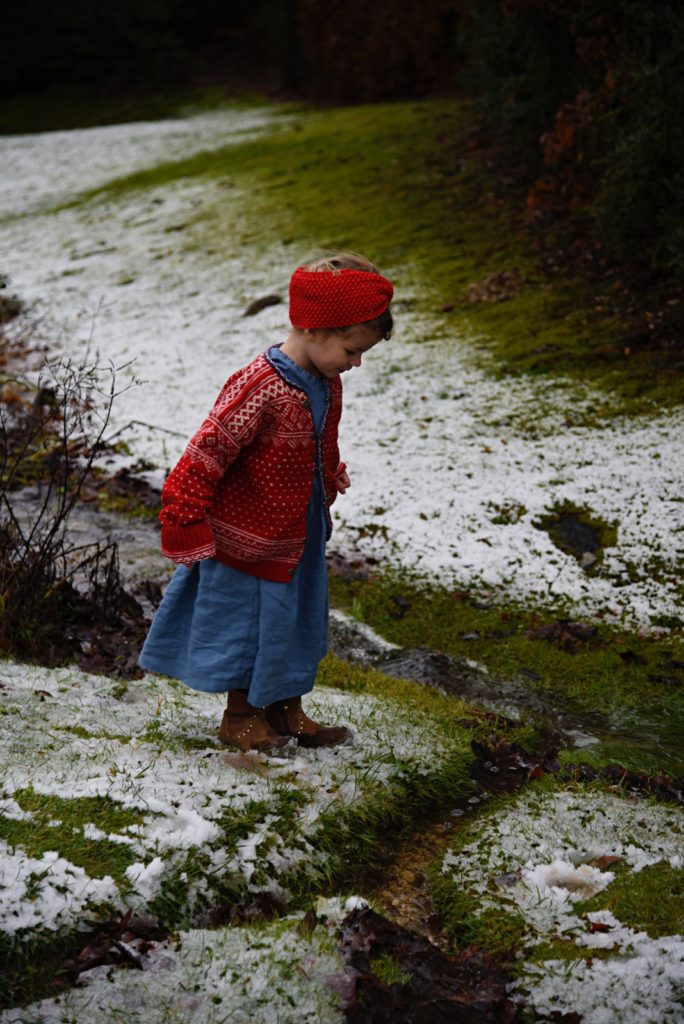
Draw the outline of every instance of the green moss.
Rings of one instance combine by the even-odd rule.
[[[397,959],[386,953],[369,960],[371,969],[376,978],[388,987],[394,984],[402,985],[407,984],[411,981],[412,975],[404,970],[401,964]]]
[[[583,916],[591,912],[607,909],[622,923],[638,931],[645,930],[651,938],[684,933],[684,870],[673,868],[667,861],[643,867],[639,872],[630,871],[626,866],[618,863],[610,867],[617,877],[604,891],[582,904]]]
[[[572,965],[583,961],[591,961],[599,959],[608,959],[615,955],[615,951],[608,949],[591,949],[587,947],[578,946],[572,938],[563,938],[559,936],[541,942],[526,951],[527,955],[526,963],[539,963],[549,960],[558,960],[565,961],[569,972],[572,968]],[[524,966],[524,962],[518,965],[518,973]]]
[[[99,491],[97,500],[99,508],[104,511],[111,511],[123,515],[154,521],[158,520],[159,507],[153,507],[136,498],[135,494],[125,495],[111,495],[104,491]]]
[[[140,825],[143,821],[143,814],[124,807],[104,797],[87,797],[67,799],[39,793],[30,787],[12,794],[21,807],[32,815],[31,819],[17,820],[0,817],[0,838],[13,847],[19,847],[31,857],[40,858],[46,852],[58,850],[61,856],[84,869],[91,877],[100,878],[110,875],[119,882],[125,881],[125,870],[135,859],[130,846],[105,839],[88,839],[83,833],[83,825],[90,824],[108,834],[120,832],[131,825]]]
[[[541,624],[563,617],[563,607],[530,608],[483,598],[476,592],[428,586],[407,573],[386,573],[367,580],[344,581],[339,577],[330,577],[332,602],[375,628],[382,636],[404,648],[426,648],[483,664],[492,676],[491,695],[517,703],[525,713],[525,691],[544,698],[557,712],[571,712],[584,722],[586,730],[610,742],[613,730],[624,745],[625,765],[630,768],[679,774],[684,768],[680,741],[684,710],[684,675],[679,667],[684,661],[684,643],[679,631],[663,639],[642,636],[637,632],[599,624],[595,637],[576,645],[575,653],[529,633]],[[616,759],[609,754],[603,762]]]
[[[661,722],[657,731],[641,731],[638,725],[630,732],[627,727],[622,732],[602,737],[599,742],[589,747],[571,748],[561,751],[558,759],[562,767],[583,765],[598,771],[611,764],[619,764],[631,771],[642,772],[650,776],[665,775],[680,777],[683,765],[681,751],[681,717],[671,722]]]
[[[432,315],[446,306],[439,329],[450,344],[469,339],[485,365],[494,373],[565,376],[579,385],[594,384],[604,391],[595,408],[570,416],[573,422],[591,422],[621,411],[649,413],[683,400],[684,386],[676,353],[664,351],[625,355],[624,328],[598,312],[590,288],[580,280],[550,282],[537,265],[533,239],[536,226],[525,221],[523,191],[507,183],[487,152],[472,142],[477,119],[471,104],[463,100],[437,100],[309,111],[284,106],[281,127],[256,140],[160,166],[119,179],[74,201],[81,204],[97,197],[115,199],[129,191],[150,188],[193,177],[204,177],[216,184],[216,200],[185,225],[183,246],[217,260],[244,241],[257,251],[286,245],[295,261],[315,248],[335,246],[366,252],[392,272],[397,286],[397,311],[402,309],[402,294],[418,292],[412,308]],[[513,273],[521,284],[505,301],[470,303],[465,296],[469,286],[491,275]],[[247,198],[237,217],[233,204],[223,202],[222,189],[237,186]]]

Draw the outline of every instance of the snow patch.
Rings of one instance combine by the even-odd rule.
[[[108,876],[101,879],[91,879],[83,869],[60,856],[56,851],[45,852],[41,858],[30,857],[23,852],[0,841],[0,931],[10,934],[32,930],[56,931],[66,924],[72,924],[80,918],[83,910],[92,905],[99,905],[116,899],[117,891],[114,881]]]
[[[147,864],[139,863],[131,864],[124,873],[131,883],[137,894],[145,901],[150,901],[159,893],[163,879],[167,871],[167,867],[161,857],[157,856]]]
[[[578,1014],[584,1024],[680,1024],[684,991],[684,938],[675,935],[651,940],[645,933],[638,933],[632,938],[629,955],[607,959],[565,961],[551,960],[528,968],[525,978],[516,987],[522,989],[517,998],[543,1015]]]
[[[522,877],[525,885],[541,900],[549,898],[561,902],[589,899],[605,888],[615,878],[612,872],[603,872],[584,863],[578,867],[565,861],[557,859],[548,864],[522,869]]]
[[[577,416],[593,411],[602,398],[589,388],[546,377],[496,380],[473,363],[471,345],[443,319],[398,310],[396,337],[370,351],[361,372],[345,375],[345,414],[339,439],[354,485],[335,505],[336,546],[409,570],[431,581],[499,591],[513,599],[558,604],[574,614],[598,614],[651,627],[655,617],[680,614],[681,553],[677,539],[684,529],[679,467],[684,459],[684,410],[596,427],[572,425]],[[119,126],[4,140],[10,154],[0,169],[0,191],[9,207],[26,214],[3,224],[0,258],[13,272],[12,288],[35,306],[29,316],[42,318],[38,334],[53,349],[96,350],[119,366],[134,358],[134,373],[145,382],[117,399],[111,431],[130,426],[125,436],[135,452],[165,469],[174,463],[208,411],[226,377],[288,332],[287,304],[274,305],[247,319],[242,315],[249,301],[269,292],[285,296],[293,260],[291,248],[274,239],[268,249],[250,244],[245,213],[255,198],[210,177],[185,179],[47,214],[34,210],[33,195],[41,202],[86,186],[105,183],[112,176],[202,149],[212,148],[283,122],[262,107],[250,112],[225,111],[181,121]],[[617,546],[606,549],[600,570],[589,576],[575,558],[560,551],[535,523],[553,507],[569,501],[618,526]],[[415,298],[404,282],[399,299]]]
[[[341,811],[382,785],[412,774],[429,774],[436,762],[450,755],[453,741],[441,737],[428,717],[415,721],[401,705],[369,696],[319,689],[304,700],[308,711],[321,721],[348,723],[355,734],[355,742],[338,747],[307,750],[294,746],[283,756],[223,754],[216,737],[223,705],[221,696],[198,693],[170,680],[146,675],[133,702],[115,698],[116,681],[68,669],[46,669],[3,661],[0,665],[4,715],[0,743],[0,772],[3,778],[3,811],[16,818],[21,810],[16,794],[30,786],[36,793],[63,799],[100,797],[136,813],[140,822],[109,830],[102,819],[68,830],[86,843],[108,842],[127,846],[133,858],[118,881],[89,879],[84,871],[54,853],[39,861],[25,856],[20,847],[0,851],[7,907],[6,929],[66,928],[75,926],[86,903],[93,914],[106,904],[110,912],[143,907],[198,857],[207,870],[190,873],[186,896],[189,910],[211,899],[212,889],[228,876],[253,891],[282,889],[281,878],[294,870],[323,868],[324,857],[315,847],[322,814],[333,806]],[[296,815],[288,819],[284,837],[281,805],[283,786],[301,795]],[[256,806],[262,809],[248,835],[235,839],[230,825]],[[56,698],[45,702],[35,700],[35,690],[49,690]],[[59,822],[54,829],[54,850],[60,850]]]
[[[472,840],[460,850],[447,850],[441,871],[478,898],[479,911],[503,908],[522,916],[531,933],[526,945],[536,945],[546,939],[568,938],[574,947],[616,951],[612,958],[587,961],[578,957],[527,964],[513,988],[517,1000],[532,1006],[539,1014],[579,1013],[586,1024],[655,1024],[678,1021],[684,982],[684,937],[677,935],[654,939],[623,924],[607,909],[582,915],[579,904],[604,890],[614,880],[614,872],[599,869],[593,862],[602,857],[616,857],[636,874],[646,866],[664,861],[679,869],[684,841],[684,822],[680,809],[622,798],[604,793],[526,791],[508,806],[474,826]]]
[[[176,939],[161,943],[139,956],[143,970],[112,969],[106,965],[81,974],[79,987],[63,992],[58,999],[47,999],[27,1007],[0,1012],[0,1024],[118,1024],[122,1021],[144,1020],[146,1024],[219,1024],[228,1020],[244,1024],[343,1024],[344,1017],[337,1007],[337,997],[327,982],[342,973],[345,965],[334,949],[334,936],[320,925],[310,937],[299,935],[296,922],[278,922],[263,927],[181,931]]]

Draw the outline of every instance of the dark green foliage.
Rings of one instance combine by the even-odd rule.
[[[515,154],[529,189],[528,204],[535,210],[549,210],[587,230],[611,258],[649,271],[640,290],[653,291],[657,274],[675,275],[684,269],[684,74],[684,8],[673,3],[646,4],[633,0],[429,0],[419,5],[407,0],[380,0],[376,3],[304,0],[237,0],[229,5],[209,0],[188,6],[174,0],[55,4],[37,0],[28,5],[12,0],[4,9],[0,97],[69,86],[118,91],[192,82],[228,82],[239,89],[259,87],[280,94],[295,91],[318,100],[351,103],[426,96],[465,87],[478,98],[496,135]],[[667,317],[655,343],[646,327],[626,344],[631,350],[681,348],[681,307],[664,306]]]
[[[656,263],[684,271],[684,125],[681,118],[684,105],[684,10],[668,5],[656,8],[637,3],[627,5],[624,48],[616,71],[617,81],[614,100],[597,121],[592,133],[597,175],[593,212],[598,228],[609,243],[622,257],[634,257],[646,243]]]
[[[508,144],[535,163],[540,160],[539,137],[551,125],[555,112],[562,103],[570,101],[587,77],[576,52],[570,23],[554,18],[551,10],[555,4],[521,3],[510,5],[497,0],[464,0],[462,17],[458,20],[458,50],[461,66],[459,80],[478,96],[484,108],[499,130],[503,130]]]
[[[545,180],[543,195],[553,198],[557,209],[587,210],[594,232],[614,256],[626,261],[646,259],[653,265],[680,272],[684,267],[684,130],[681,115],[684,99],[684,9],[673,4],[650,5],[628,0],[599,4],[594,0],[520,0],[515,5],[498,0],[465,0],[459,32],[463,67],[462,78],[479,96],[492,124]]]
[[[299,81],[314,98],[352,103],[421,96],[455,86],[455,70],[459,63],[457,52],[458,4],[451,0],[429,0],[421,5],[408,1],[380,0],[372,4],[331,0],[323,4],[316,0],[297,0],[297,33],[302,62]]]
[[[203,82],[233,80],[256,76],[267,82],[273,68],[276,72],[275,87],[295,78],[297,40],[294,31],[293,3],[262,0],[233,0],[229,4],[215,0],[203,0],[187,5],[175,0],[103,0],[95,5],[82,0],[59,4],[38,0],[23,4],[16,0],[9,0],[2,10],[3,59],[0,65],[0,96],[14,96],[62,87],[92,87],[104,93],[185,83],[201,75]]]

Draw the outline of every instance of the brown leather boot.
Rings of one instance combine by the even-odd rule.
[[[317,747],[338,745],[346,741],[351,735],[350,730],[343,726],[335,727],[327,727],[313,721],[303,711],[301,703],[301,697],[294,697],[272,703],[265,710],[266,718],[269,724],[280,734],[284,736],[295,736],[299,744],[305,747]]]
[[[252,706],[247,702],[247,690],[230,690],[228,694],[228,704],[223,716],[218,735],[220,740],[227,745],[237,746],[244,751],[252,750],[265,751],[277,749],[287,744],[288,736],[278,734],[268,723],[265,716],[265,709]]]

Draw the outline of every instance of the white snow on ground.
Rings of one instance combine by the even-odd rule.
[[[602,857],[617,857],[635,872],[664,860],[677,869],[684,868],[684,818],[679,808],[630,801],[604,793],[540,792],[528,791],[508,807],[478,824],[471,842],[458,851],[446,851],[442,869],[484,898],[485,905],[498,906],[502,901],[516,906],[527,922],[542,935],[585,930],[573,908],[572,903],[602,890],[613,880],[613,873],[596,867],[590,863]],[[488,900],[494,882],[496,901]]]
[[[527,946],[561,936],[576,946],[616,951],[614,956],[589,962],[576,957],[527,964],[514,989],[520,1001],[532,1004],[540,1014],[579,1012],[585,1024],[653,1024],[678,1021],[684,989],[684,937],[679,935],[654,938],[622,924],[607,909],[583,915],[575,905],[608,888],[615,874],[593,862],[611,856],[629,865],[635,874],[647,866],[665,861],[680,871],[684,866],[684,821],[681,810],[640,801],[634,802],[602,793],[527,791],[509,806],[476,824],[470,842],[461,849],[446,851],[441,871],[478,898],[479,909],[502,908],[521,915],[531,930]]]
[[[634,935],[625,956],[593,961],[575,960],[570,965],[564,960],[547,961],[539,965],[530,965],[523,985],[530,990],[525,998],[544,1019],[559,1019],[554,1014],[580,1014],[584,1024],[680,1024],[682,1017],[682,999],[684,995],[684,939],[678,935],[651,939],[643,932]]]
[[[70,925],[90,905],[107,903],[115,897],[117,887],[109,876],[99,879],[91,879],[84,870],[61,857],[54,851],[45,852],[41,858],[28,857],[23,850],[18,852],[5,843],[0,841],[0,892],[3,898],[3,907],[0,913],[0,930],[11,934],[15,932],[42,929],[57,931],[64,925]],[[63,899],[68,891],[68,900]]]
[[[681,498],[681,467],[684,455],[684,412],[590,428],[569,425],[578,413],[600,403],[591,391],[548,379],[494,380],[472,363],[471,345],[444,321],[402,312],[402,302],[413,299],[410,266],[399,269],[396,337],[372,350],[363,369],[346,376],[346,411],[340,440],[354,485],[336,507],[336,545],[372,553],[438,582],[490,588],[526,600],[567,603],[571,612],[600,613],[649,626],[656,616],[678,614],[684,508]],[[157,124],[129,125],[5,141],[15,155],[14,172],[6,161],[0,170],[0,189],[15,190],[8,200],[27,215],[1,224],[0,268],[11,275],[13,289],[34,304],[32,316],[43,319],[38,330],[55,350],[90,346],[118,364],[135,358],[134,371],[145,383],[118,398],[113,430],[136,420],[153,425],[129,431],[135,452],[169,468],[204,417],[228,374],[286,335],[287,305],[272,306],[253,318],[241,316],[249,301],[271,292],[285,297],[291,268],[308,254],[275,239],[268,247],[251,242],[247,209],[253,219],[264,197],[241,193],[231,180],[194,178],[113,199],[103,198],[56,214],[36,211],[17,189],[17,175],[42,196],[54,188],[49,146],[58,146],[66,191],[104,182],[108,176],[228,141],[268,123],[268,111],[228,112]],[[619,526],[617,546],[607,549],[599,574],[589,577],[574,558],[560,552],[535,524],[540,515],[568,500]]]
[[[123,177],[164,161],[185,159],[203,151],[210,151],[254,135],[263,130],[273,121],[273,110],[264,107],[249,109],[225,109],[155,122],[134,122],[91,128],[6,136],[0,139],[3,172],[0,178],[0,220],[66,202],[78,193],[100,187],[115,177]]]
[[[337,997],[327,981],[337,979],[344,985],[343,962],[334,949],[334,938],[320,924],[311,937],[300,935],[295,922],[280,922],[266,926],[180,932],[176,939],[161,943],[140,958],[143,970],[113,970],[105,965],[82,974],[80,986],[52,999],[0,1013],[0,1024],[94,1024],[116,1024],[143,1021],[147,1024],[292,1024],[340,1024],[345,1018],[337,1008]]]
[[[0,772],[9,820],[16,821],[25,789],[63,799],[103,797],[114,807],[136,812],[137,823],[105,829],[85,820],[80,829],[84,852],[104,840],[129,847],[132,861],[118,881],[106,876],[95,880],[60,855],[60,829],[55,826],[54,849],[32,858],[18,845],[0,847],[0,931],[13,933],[40,928],[55,930],[78,926],[85,905],[90,910],[145,906],[169,886],[188,885],[188,906],[211,899],[213,888],[228,881],[253,890],[282,888],[289,871],[323,863],[315,841],[324,811],[335,808],[339,812],[378,788],[412,774],[425,774],[449,754],[450,746],[428,718],[415,723],[399,705],[371,697],[318,688],[306,701],[314,716],[331,723],[345,721],[357,734],[352,744],[306,751],[293,744],[280,757],[224,752],[215,739],[224,703],[220,697],[198,693],[160,678],[146,677],[117,700],[115,681],[71,670],[50,670],[0,662],[0,698],[3,726],[0,736]],[[259,803],[250,832],[237,839],[231,831]],[[283,803],[298,796],[297,813],[284,816]],[[106,871],[108,847],[102,847],[102,865]]]

